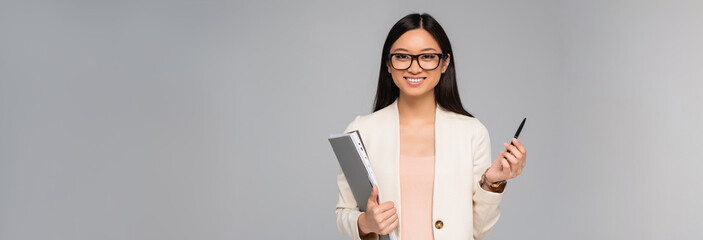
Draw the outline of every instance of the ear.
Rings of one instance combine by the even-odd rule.
[[[442,66],[443,64],[442,69],[442,73],[443,75],[446,71],[450,62],[450,54],[447,54],[447,56],[444,60]]]
[[[390,75],[391,72],[391,67],[388,61],[386,63],[387,70]]]

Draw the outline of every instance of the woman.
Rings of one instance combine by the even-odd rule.
[[[457,91],[453,54],[447,35],[437,21],[428,14],[410,14],[399,20],[391,29],[384,44],[374,113],[356,117],[348,126],[345,132],[359,130],[378,182],[366,203],[356,203],[342,170],[338,174],[339,199],[336,209],[337,222],[340,232],[354,239],[377,239],[379,234],[384,235],[393,232],[400,239],[483,239],[492,229],[500,216],[499,207],[506,181],[519,175],[525,165],[526,151],[517,139],[512,139],[513,146],[504,142],[505,150],[490,164],[490,139],[486,127],[463,108]],[[358,209],[358,204],[367,204],[367,211],[362,213]],[[386,202],[378,203],[376,199],[379,193]]]

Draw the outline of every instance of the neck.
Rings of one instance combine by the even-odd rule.
[[[436,103],[433,90],[430,94],[422,95],[424,96],[411,97],[401,94],[399,96],[397,105],[398,109],[400,124],[409,124],[414,125],[418,124],[435,123]]]

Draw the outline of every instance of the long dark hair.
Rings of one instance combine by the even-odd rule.
[[[450,111],[471,117],[474,116],[463,108],[459,95],[456,81],[456,77],[454,55],[447,35],[439,23],[433,17],[426,13],[422,14],[414,13],[406,16],[399,20],[390,30],[384,44],[382,52],[378,85],[376,94],[374,112],[379,110],[393,103],[399,96],[399,88],[395,85],[386,65],[391,46],[401,35],[410,30],[422,28],[429,32],[438,43],[443,53],[448,54],[450,61],[445,73],[442,74],[440,80],[434,89],[435,99],[440,106]]]

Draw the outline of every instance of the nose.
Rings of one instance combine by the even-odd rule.
[[[423,69],[419,66],[419,58],[414,58],[416,59],[411,59],[411,65],[408,69],[409,72],[413,74],[416,74],[422,72]]]

